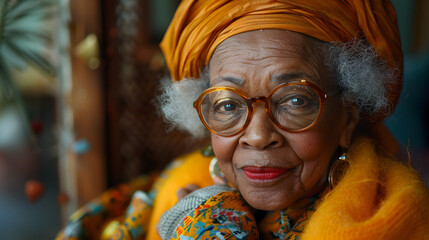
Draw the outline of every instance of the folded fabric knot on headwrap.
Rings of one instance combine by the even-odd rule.
[[[396,80],[386,83],[387,96],[391,106],[395,106],[400,94],[402,83],[403,59],[395,9],[389,1],[385,0],[326,0],[320,1],[308,0],[189,0],[183,0],[180,5],[167,31],[161,44],[172,78],[177,81],[186,78],[198,78],[202,68],[208,66],[210,59],[218,45],[227,38],[240,33],[262,29],[280,29],[293,31],[305,34],[326,42],[347,42],[354,38],[366,38],[369,43],[373,45],[378,55],[382,59],[392,68],[400,70]]]

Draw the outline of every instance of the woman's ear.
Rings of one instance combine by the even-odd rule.
[[[354,131],[359,121],[359,115],[358,110],[355,106],[351,106],[347,104],[346,105],[345,110],[347,113],[347,121],[340,138],[340,142],[339,144],[342,148],[346,149],[349,147],[353,134]]]

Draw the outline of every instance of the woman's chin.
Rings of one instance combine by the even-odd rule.
[[[290,204],[289,203],[279,202],[277,198],[277,202],[275,201],[270,201],[272,202],[266,201],[255,201],[251,199],[247,200],[248,199],[245,199],[248,204],[253,208],[257,210],[268,211],[272,211],[283,210],[287,209]]]
[[[266,181],[254,181],[246,176],[240,175],[236,178],[235,186],[240,192],[245,201],[253,208],[259,210],[269,211],[282,210],[286,209],[300,198],[305,195],[305,191],[301,191],[300,183],[294,177],[291,173],[289,173],[277,178]]]
[[[258,210],[269,211],[283,210],[286,209],[296,201],[300,197],[295,194],[289,194],[285,192],[281,191],[266,191],[256,190],[245,191],[241,190],[241,193],[245,201],[253,208]]]

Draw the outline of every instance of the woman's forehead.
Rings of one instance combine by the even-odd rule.
[[[264,30],[258,31],[247,32],[230,37],[220,44],[212,56],[210,63],[210,77],[212,85],[219,81],[233,79],[237,83],[246,83],[249,79],[258,75],[257,79],[264,79],[269,78],[274,84],[292,80],[301,80],[295,78],[305,78],[318,84],[322,87],[328,83],[323,83],[331,78],[325,76],[329,70],[326,64],[322,60],[320,49],[317,47],[313,39],[302,34],[283,30]]]
[[[292,57],[297,56],[305,56],[307,52],[312,53],[312,46],[305,35],[293,32],[282,30],[263,30],[259,31],[251,31],[235,35],[222,42],[216,49],[212,57],[212,60],[218,58],[222,59],[226,56],[237,56],[243,59],[250,60],[259,60],[265,57],[285,57],[285,54]],[[243,52],[247,52],[247,55],[243,55]]]

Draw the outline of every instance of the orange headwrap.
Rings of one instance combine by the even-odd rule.
[[[211,57],[218,45],[227,38],[237,34],[249,31],[263,29],[280,29],[293,31],[305,34],[326,42],[347,42],[354,38],[366,38],[374,47],[378,55],[382,59],[391,67],[400,70],[396,80],[386,82],[387,97],[393,109],[399,97],[402,86],[403,59],[395,9],[389,0],[183,0],[178,8],[161,44],[169,70],[174,80],[180,80],[186,77],[198,78],[202,68],[208,65]],[[375,120],[380,120],[391,112],[386,112],[369,117]]]
[[[365,37],[375,48],[379,56],[383,59],[392,67],[402,71],[403,65],[403,60],[395,10],[390,1],[384,0],[266,0],[183,0],[178,8],[161,44],[170,72],[174,80],[180,80],[186,77],[198,77],[203,66],[207,66],[213,53],[218,45],[230,36],[249,31],[263,29],[283,29],[302,33],[327,42],[346,42],[355,37]],[[391,86],[386,86],[389,91],[389,102],[395,105],[398,98],[402,84],[402,73],[398,80],[393,82]]]

